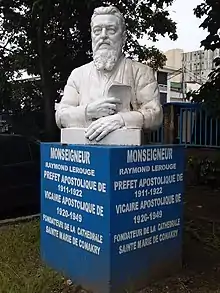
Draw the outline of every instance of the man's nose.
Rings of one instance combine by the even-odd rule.
[[[106,28],[102,28],[101,36],[102,38],[106,38],[107,37],[107,33]]]

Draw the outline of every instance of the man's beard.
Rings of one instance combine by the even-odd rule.
[[[107,71],[112,71],[118,60],[119,56],[119,51],[114,49],[109,49],[101,50],[103,49],[98,49],[97,51],[93,53],[93,59],[96,69],[100,71],[106,70]]]

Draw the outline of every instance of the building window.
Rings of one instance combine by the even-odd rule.
[[[167,85],[167,83],[168,73],[164,72],[157,72],[157,78],[158,84]]]

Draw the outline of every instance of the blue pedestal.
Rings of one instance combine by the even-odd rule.
[[[141,288],[147,284],[150,280],[164,276],[181,268],[183,195],[184,149],[180,146],[109,147],[101,146],[78,146],[55,144],[42,144],[41,149],[42,182],[41,197],[41,255],[43,260],[53,268],[63,273],[74,282],[96,293],[119,293]]]

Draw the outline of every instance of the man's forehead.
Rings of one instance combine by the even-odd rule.
[[[119,25],[120,21],[118,17],[114,15],[106,14],[102,14],[104,15],[97,15],[93,18],[92,22],[92,26],[101,25]]]

